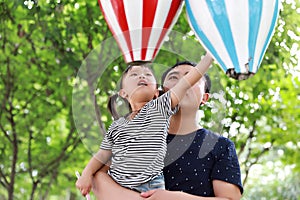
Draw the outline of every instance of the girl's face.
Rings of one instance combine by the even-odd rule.
[[[148,67],[142,66],[132,66],[124,76],[122,82],[122,88],[120,91],[120,95],[124,98],[125,98],[130,102],[134,101],[141,102],[149,101],[158,96],[157,83],[155,78],[152,72]]]
[[[185,97],[181,100],[180,104],[181,108],[183,106],[187,106],[193,108],[198,109],[200,104],[205,102],[207,100],[206,97],[208,94],[206,95],[204,91],[205,83],[205,78],[201,78],[195,85],[188,90],[187,91]],[[168,91],[170,89],[175,86],[178,81],[193,68],[193,66],[187,65],[179,65],[170,71],[167,75],[164,81],[163,85],[164,91]]]

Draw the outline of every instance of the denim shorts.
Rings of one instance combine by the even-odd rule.
[[[161,173],[155,176],[154,177],[154,178],[147,182],[140,185],[131,187],[131,189],[136,191],[139,192],[145,192],[149,190],[160,189],[165,189],[165,185],[163,173]]]

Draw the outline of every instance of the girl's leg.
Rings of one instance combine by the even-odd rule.
[[[156,176],[151,180],[145,183],[135,187],[132,188],[137,191],[144,192],[151,190],[160,189],[164,190],[165,189],[165,185],[164,176],[162,173]]]
[[[119,185],[114,181],[111,178],[107,173],[102,171],[98,171],[95,175],[94,177],[92,190],[94,194],[98,200],[121,200],[119,199],[126,200],[141,200],[144,198],[141,198],[139,193],[133,191],[125,188]]]

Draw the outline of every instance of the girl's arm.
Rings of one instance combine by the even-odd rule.
[[[89,193],[92,186],[92,178],[95,173],[100,169],[111,159],[111,155],[112,155],[111,151],[107,150],[100,149],[91,159],[84,169],[81,176],[80,177],[77,181],[76,183],[76,187],[80,190],[83,196],[84,196]]]
[[[187,90],[192,87],[195,83],[199,81],[206,72],[211,64],[213,60],[213,59],[208,52],[206,54],[197,65],[197,66],[191,69],[184,77],[180,79],[176,85],[171,89],[171,100],[172,104],[171,105],[173,109],[180,101],[184,96]]]

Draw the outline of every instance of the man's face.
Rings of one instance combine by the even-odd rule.
[[[204,92],[205,82],[205,78],[200,79],[195,85],[188,90],[187,91],[185,96],[180,103],[181,107],[185,105],[190,106],[196,107],[198,108],[203,98]],[[170,71],[167,75],[164,81],[163,85],[164,91],[167,91],[176,85],[179,80],[193,68],[193,66],[187,65],[179,65]]]

